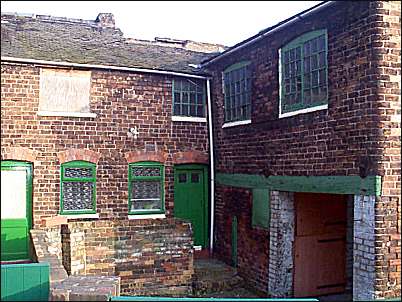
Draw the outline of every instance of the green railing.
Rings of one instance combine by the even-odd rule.
[[[29,264],[1,264],[1,301],[48,301],[49,291],[49,263],[31,263]]]

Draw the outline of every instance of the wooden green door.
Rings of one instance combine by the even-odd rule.
[[[5,261],[26,260],[30,260],[29,245],[29,231],[32,225],[32,165],[26,162],[8,161],[2,161],[1,164],[1,260]]]
[[[180,218],[191,221],[193,229],[194,245],[197,246],[207,247],[208,241],[208,215],[207,170],[206,166],[198,165],[182,165],[174,167],[174,216]]]

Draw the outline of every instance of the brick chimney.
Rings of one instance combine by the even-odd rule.
[[[115,22],[114,15],[111,13],[99,13],[95,21],[96,23],[97,21],[98,25],[102,27],[115,28]]]

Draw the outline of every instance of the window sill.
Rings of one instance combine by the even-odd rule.
[[[182,116],[172,116],[172,121],[185,122],[199,122],[206,123],[207,121],[208,120],[204,117],[200,117]]]
[[[162,219],[166,218],[166,215],[164,214],[144,214],[140,215],[134,214],[129,214],[128,217],[129,220],[147,219]]]
[[[328,104],[323,104],[325,105],[321,105],[309,108],[302,109],[294,111],[281,114],[280,112],[279,117],[279,118],[283,118],[300,114],[312,112],[322,110],[328,109]]]
[[[222,127],[222,128],[226,128],[238,126],[242,125],[251,124],[251,119],[247,120],[245,120],[232,122],[224,123]]]
[[[97,114],[96,113],[92,113],[72,112],[65,112],[47,111],[38,111],[37,114],[39,116],[53,116],[72,117],[83,117],[96,118],[97,116]]]
[[[99,214],[97,213],[95,214],[61,214],[58,216],[64,217],[68,219],[75,219],[90,218],[99,219]]]

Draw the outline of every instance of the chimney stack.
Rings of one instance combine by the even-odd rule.
[[[97,22],[99,26],[104,27],[111,28],[115,28],[115,22],[114,15],[111,13],[99,13],[95,21],[96,22]]]

